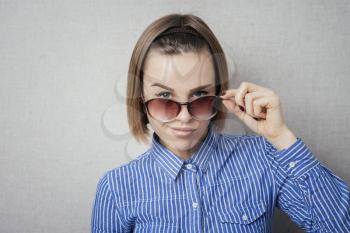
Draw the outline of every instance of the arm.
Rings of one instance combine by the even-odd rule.
[[[122,214],[117,206],[111,191],[108,183],[107,174],[105,174],[99,181],[97,187],[95,199],[93,205],[91,220],[91,233],[111,233],[124,232],[128,232],[125,227],[124,223],[122,221]]]
[[[349,189],[345,182],[331,171],[322,165],[320,163],[299,137],[297,139],[288,129],[284,120],[280,99],[275,92],[267,88],[248,82],[242,82],[239,88],[227,90],[225,94],[221,96],[223,104],[241,120],[252,130],[256,133],[260,135],[264,142],[264,154],[274,174],[276,191],[276,205],[289,215],[292,220],[298,224],[308,232],[330,232],[334,233],[343,232],[350,233],[350,198]]]
[[[277,207],[281,209],[288,214],[290,218],[307,232],[339,232],[350,233],[350,197],[349,188],[345,182],[331,171],[320,163],[303,141],[299,138],[289,147],[279,150],[270,142],[266,138],[262,137],[265,148],[265,154],[268,158],[275,176],[277,195]]]

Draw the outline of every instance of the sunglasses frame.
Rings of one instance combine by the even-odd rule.
[[[191,111],[189,106],[190,106],[191,103],[198,100],[199,99],[207,97],[214,97],[214,101],[219,101],[220,105],[222,100],[219,96],[215,95],[210,95],[202,96],[198,98],[191,101],[183,102],[179,102],[171,99],[157,98],[153,98],[146,101],[144,98],[142,92],[141,94],[142,102],[148,114],[153,118],[164,123],[172,121],[178,116],[181,111],[181,105],[186,105],[187,109],[187,110],[191,116],[193,118],[197,120],[208,120],[214,117],[218,112],[219,111],[217,111],[209,117],[207,118],[209,119],[199,119],[194,116]],[[154,117],[150,112],[148,108],[148,104],[151,103],[149,102],[156,99],[158,99],[167,100],[173,102],[179,106],[179,110],[177,114],[174,118],[167,121],[160,120]]]

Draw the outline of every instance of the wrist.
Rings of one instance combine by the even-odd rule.
[[[271,143],[276,148],[279,150],[287,149],[288,148],[296,142],[297,140],[296,136],[287,128],[285,128],[279,135],[273,138],[267,138]]]

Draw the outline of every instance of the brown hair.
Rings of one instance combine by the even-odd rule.
[[[215,69],[216,91],[215,95],[218,95],[228,88],[228,71],[226,59],[223,50],[214,34],[203,20],[197,16],[190,14],[169,14],[158,19],[149,25],[140,36],[134,48],[129,65],[127,88],[127,112],[129,128],[137,141],[142,141],[147,143],[149,134],[149,129],[147,128],[148,120],[141,97],[141,93],[143,89],[143,66],[148,52],[152,49],[156,49],[163,54],[169,55],[173,55],[191,51],[199,52],[206,48],[211,53]],[[221,105],[220,111],[211,120],[214,129],[219,131],[223,129],[225,121],[226,113]],[[187,28],[188,33],[173,33],[179,28],[183,30]]]

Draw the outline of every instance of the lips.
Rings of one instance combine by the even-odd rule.
[[[173,131],[175,135],[180,136],[187,136],[191,135],[194,130],[195,129],[189,128],[172,128],[172,132]]]
[[[192,131],[195,129],[189,128],[172,128],[172,129],[184,131]]]

